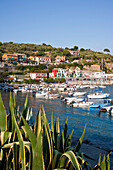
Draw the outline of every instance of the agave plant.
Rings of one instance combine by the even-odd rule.
[[[27,149],[28,151],[28,146],[30,146],[30,142],[26,141],[23,141],[23,138],[20,127],[22,126],[22,120],[17,110],[15,99],[14,97],[14,101],[11,94],[10,95],[10,100],[9,104],[10,112],[7,116],[6,112],[5,107],[4,107],[1,95],[0,93],[0,122],[1,138],[0,155],[1,165],[2,169],[7,169],[10,167],[11,169],[12,165],[14,167],[16,166],[21,168],[22,166],[22,169],[25,169],[25,153]],[[22,114],[26,119],[27,111],[27,97],[26,100]],[[25,148],[26,146],[26,150]],[[5,165],[4,163],[5,161]]]
[[[32,118],[32,108],[30,112],[28,107],[27,109],[28,96],[26,99],[22,113],[19,113],[16,104],[15,97],[14,100],[10,93],[10,100],[9,104],[10,112],[7,116],[3,102],[0,94],[0,124],[1,136],[0,155],[1,153],[0,160],[0,169],[31,169],[35,170],[36,169],[40,170],[65,169],[77,169],[79,170],[84,169],[88,169],[89,165],[83,158],[84,154],[79,152],[85,133],[86,127],[85,127],[82,135],[77,144],[75,148],[71,148],[71,142],[73,131],[73,129],[70,135],[67,135],[68,117],[66,120],[64,128],[60,134],[59,119],[58,117],[54,126],[53,123],[53,115],[51,115],[51,128],[47,119],[43,106],[39,108],[38,115],[37,113],[35,124]],[[109,169],[109,154],[106,159],[105,156],[101,163],[101,156],[99,159],[99,164],[94,167],[89,169],[99,169],[103,168]],[[29,126],[31,119],[31,126]]]

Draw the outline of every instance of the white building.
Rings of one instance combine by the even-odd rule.
[[[36,56],[36,59],[37,63],[50,63],[51,62],[51,58],[49,57]]]

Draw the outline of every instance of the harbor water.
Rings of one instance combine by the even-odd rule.
[[[33,109],[34,117],[38,112],[39,106],[43,104],[47,117],[47,118],[50,123],[51,115],[53,112],[54,122],[56,121],[57,117],[59,117],[60,127],[60,131],[64,127],[66,118],[68,117],[68,134],[70,134],[73,128],[74,130],[73,137],[75,140],[80,138],[84,129],[84,128],[86,124],[86,131],[84,140],[85,139],[86,139],[92,142],[91,143],[105,149],[113,149],[113,117],[103,112],[104,113],[99,113],[99,109],[94,109],[84,108],[86,109],[80,108],[75,108],[65,104],[66,103],[61,102],[60,98],[54,99],[40,99],[35,97],[32,93],[28,93],[28,106]],[[16,94],[15,95],[16,101],[19,106],[21,110],[23,109],[25,100],[27,93],[20,93]],[[1,91],[2,96],[5,107],[7,111],[8,113],[9,111],[9,100],[10,92],[5,92]],[[105,89],[103,89],[103,92],[111,93],[110,94],[109,98],[113,99],[113,85],[107,85]],[[102,100],[96,99],[98,100],[92,100],[96,103],[103,103],[103,98]],[[87,89],[83,90],[88,92],[91,90]]]

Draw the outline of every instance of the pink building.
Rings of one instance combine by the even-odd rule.
[[[69,51],[71,55],[73,55],[78,56],[79,54],[79,52],[77,51],[73,51],[71,50]]]
[[[35,72],[31,72],[30,75],[31,79],[39,80],[43,80],[43,78],[47,78],[47,76],[48,78],[47,73],[41,73]]]

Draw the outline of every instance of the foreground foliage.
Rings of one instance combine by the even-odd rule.
[[[71,148],[71,142],[73,131],[73,129],[70,135],[67,135],[68,118],[67,118],[62,132],[60,135],[59,119],[58,117],[54,125],[53,116],[51,114],[51,128],[49,125],[43,106],[39,108],[39,110],[35,122],[32,112],[32,108],[30,111],[27,106],[28,100],[27,96],[22,113],[20,113],[17,107],[16,103],[15,98],[12,97],[12,94],[10,94],[10,100],[9,105],[10,111],[8,115],[6,113],[5,107],[4,107],[1,95],[0,96],[0,129],[1,133],[0,134],[1,138],[0,139],[0,169],[21,169],[25,170],[26,169],[41,170],[48,169],[46,170],[57,169],[76,169],[80,170],[89,168],[93,170],[94,169],[104,169],[109,170],[110,166],[109,161],[109,154],[106,159],[104,156],[102,163],[100,155],[98,165],[92,168],[83,158],[84,154],[79,151],[82,144],[86,129],[85,127],[82,135],[77,144],[75,148]]]

